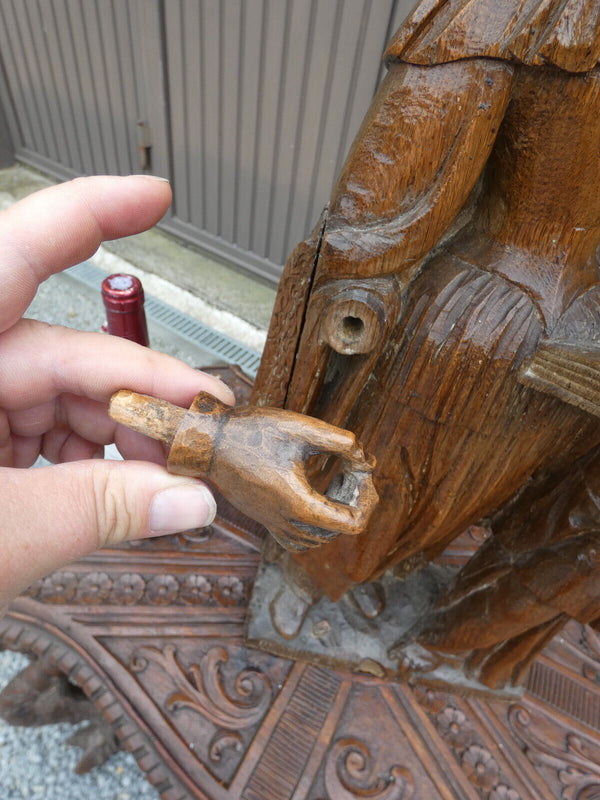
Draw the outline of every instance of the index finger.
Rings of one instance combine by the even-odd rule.
[[[8,329],[20,318],[33,298],[38,285],[52,274],[74,265],[90,257],[103,241],[130,235],[151,228],[165,214],[171,199],[171,192],[168,182],[148,176],[102,176],[100,177],[80,178],[39,191],[13,205],[0,214],[0,275],[2,282],[2,297],[0,303],[0,332]]]

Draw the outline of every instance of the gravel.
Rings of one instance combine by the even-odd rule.
[[[64,724],[50,725],[38,728],[20,728],[12,727],[0,721],[0,797],[4,800],[79,800],[83,797],[92,797],[96,800],[157,800],[160,796],[145,779],[131,754],[117,753],[103,765],[82,776],[75,775],[73,771],[82,752],[77,748],[68,746],[63,743],[79,727]],[[0,690],[29,663],[27,658],[21,654],[3,650],[0,654]]]

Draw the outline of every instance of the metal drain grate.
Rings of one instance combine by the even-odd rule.
[[[179,336],[231,364],[236,364],[250,377],[255,378],[260,362],[260,354],[225,335],[209,327],[152,296],[146,296],[145,309],[148,318],[175,333]],[[100,293],[101,284],[107,273],[89,262],[84,262],[66,271],[73,278]]]

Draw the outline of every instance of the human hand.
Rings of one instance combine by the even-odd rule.
[[[108,398],[122,386],[162,397],[187,408],[198,391],[206,391],[231,404],[234,396],[223,383],[168,356],[118,338],[99,333],[85,333],[22,318],[40,283],[49,276],[90,257],[103,240],[119,238],[150,228],[165,214],[172,196],[167,182],[142,176],[82,178],[38,192],[0,214],[0,501],[3,516],[0,520],[0,610],[27,585],[56,568],[99,548],[139,537],[160,535],[211,524],[216,508],[210,491],[199,481],[167,474],[163,446],[114,423],[107,415]],[[124,457],[140,461],[101,461],[103,445],[115,442]],[[40,454],[56,465],[33,470],[19,469],[31,466]]]

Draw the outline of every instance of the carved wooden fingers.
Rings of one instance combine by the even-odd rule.
[[[362,447],[351,433],[310,417],[279,409],[247,407],[231,408],[206,393],[198,394],[188,412],[155,398],[123,390],[112,396],[109,413],[113,419],[137,431],[167,443],[170,447],[168,469],[175,473],[207,478],[216,485],[232,504],[265,526],[286,549],[299,550],[317,546],[342,534],[357,535],[363,531],[378,500],[372,477],[374,461],[365,457]],[[314,456],[332,457],[340,462],[326,494],[321,494],[312,486],[307,473],[307,460]]]

